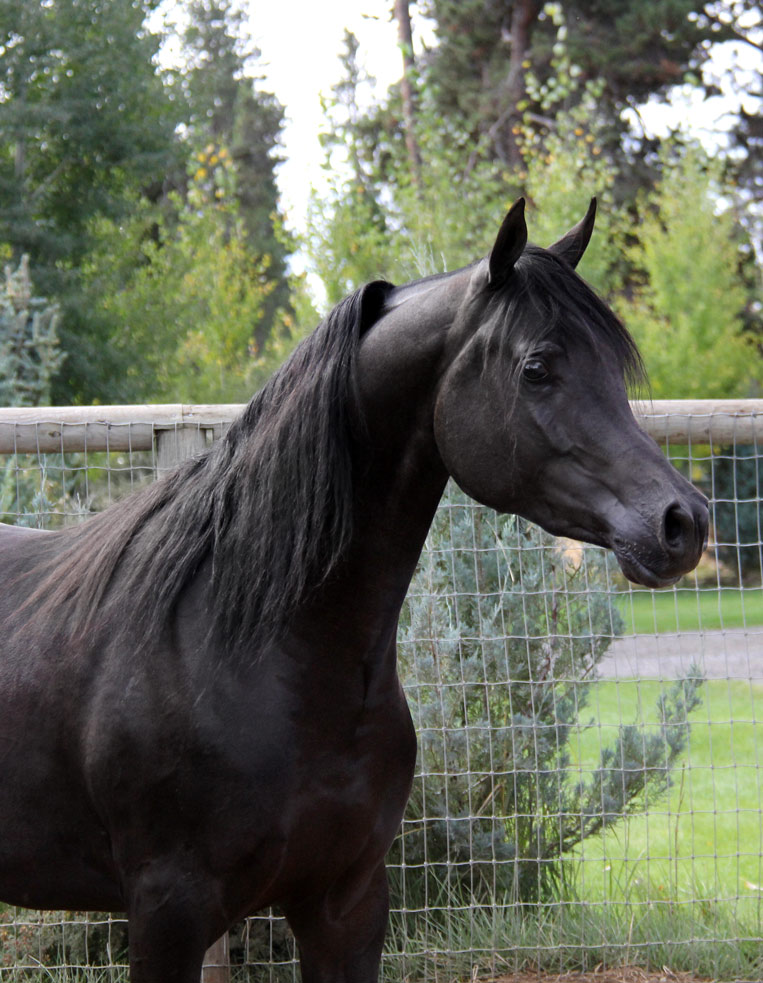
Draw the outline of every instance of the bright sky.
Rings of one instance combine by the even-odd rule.
[[[241,0],[241,6],[249,14],[249,29],[252,39],[263,52],[259,67],[266,79],[261,88],[274,92],[286,110],[286,124],[283,135],[286,161],[280,166],[278,178],[288,221],[296,229],[303,228],[311,184],[320,186],[322,153],[317,135],[324,124],[320,100],[321,94],[327,95],[342,73],[339,59],[345,27],[356,35],[360,44],[359,56],[367,72],[377,79],[377,87],[381,93],[402,74],[402,61],[397,45],[396,25],[389,18],[390,0]],[[164,0],[157,19],[176,10],[176,0]]]
[[[377,88],[382,92],[402,74],[402,59],[397,47],[396,26],[389,19],[389,0],[327,0],[323,2],[291,0],[249,0],[251,32],[262,52],[262,66],[267,74],[269,86],[286,108],[287,124],[284,133],[287,160],[280,168],[279,181],[287,213],[296,228],[302,226],[311,183],[320,185],[320,165],[323,158],[318,139],[319,130],[326,125],[321,112],[320,95],[328,95],[341,74],[339,59],[345,27],[356,35],[360,44],[359,54],[366,71],[377,79]]]

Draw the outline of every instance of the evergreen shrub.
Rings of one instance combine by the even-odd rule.
[[[743,580],[760,585],[763,574],[763,517],[761,513],[761,501],[763,497],[763,456],[760,449],[753,445],[740,445],[733,448],[724,448],[714,461],[712,497],[715,501],[713,517],[719,558],[733,570],[735,583]]]
[[[614,603],[614,585],[606,552],[558,541],[520,518],[498,515],[469,502],[454,490],[438,513],[404,610],[399,638],[400,668],[419,738],[417,775],[402,832],[389,858],[393,878],[405,878],[406,907],[431,899],[432,885],[466,889],[475,901],[498,897],[529,905],[562,896],[570,851],[584,840],[639,810],[669,787],[671,769],[687,745],[689,712],[699,703],[699,676],[680,680],[660,698],[656,731],[623,723],[611,743],[602,747],[598,767],[587,775],[574,764],[573,739],[588,722],[583,717],[600,661],[624,626]]]

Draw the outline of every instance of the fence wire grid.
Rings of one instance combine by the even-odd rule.
[[[682,970],[723,980],[763,979],[763,829],[761,798],[763,687],[763,537],[761,527],[763,437],[723,444],[687,443],[683,436],[666,444],[669,457],[711,498],[711,541],[698,569],[670,590],[650,591],[629,586],[606,551],[551,537],[525,521],[484,510],[450,486],[436,517],[401,617],[399,640],[400,671],[420,739],[412,799],[388,861],[393,906],[383,967],[386,978],[437,981],[536,968],[556,972],[630,963]],[[172,460],[202,449],[227,423],[222,417],[216,428],[166,428],[146,447],[145,420],[111,427],[118,449],[72,449],[62,423],[60,452],[30,450],[28,435],[0,458],[0,521],[51,528],[78,521],[152,480]],[[30,979],[126,980],[126,923],[117,915],[29,912],[0,905],[0,983]],[[271,910],[249,919],[229,933],[231,979],[297,980],[296,949],[283,918]]]

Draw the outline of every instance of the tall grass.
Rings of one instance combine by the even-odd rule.
[[[626,903],[607,905],[570,902],[525,911],[497,904],[491,908],[473,908],[466,903],[449,912],[430,912],[404,927],[399,919],[393,918],[385,967],[385,979],[457,980],[530,970],[559,973],[589,972],[601,966],[640,965],[650,970],[665,967],[718,981],[758,981],[763,979],[763,952],[755,926],[744,926],[721,907],[699,907],[692,905]]]

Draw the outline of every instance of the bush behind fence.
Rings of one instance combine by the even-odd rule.
[[[763,834],[760,771],[763,761],[755,726],[763,707],[763,593],[761,517],[763,402],[653,404],[641,409],[646,424],[675,461],[711,498],[714,538],[697,572],[667,592],[629,588],[604,551],[554,539],[526,522],[481,509],[451,487],[438,513],[400,621],[400,667],[421,744],[415,784],[402,829],[389,857],[393,910],[384,968],[389,978],[435,979],[532,967],[561,971],[627,961],[688,970],[721,979],[760,979],[763,905]],[[105,507],[219,436],[232,416],[233,407],[104,407],[87,410],[0,410],[0,521],[54,527]],[[118,917],[24,911],[0,908],[0,982],[7,983],[54,971],[63,979],[116,979],[125,976],[126,927]],[[229,936],[233,979],[295,977],[294,947],[282,918],[270,911],[239,925]]]

